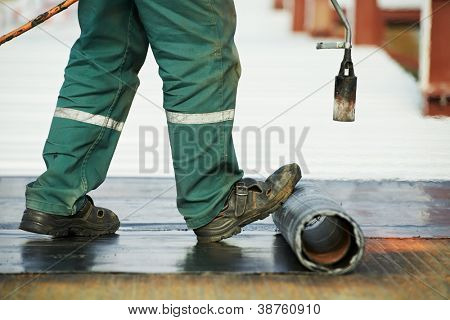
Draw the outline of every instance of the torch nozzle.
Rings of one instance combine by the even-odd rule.
[[[355,76],[351,54],[351,49],[345,49],[344,57],[340,67],[339,73],[335,80],[335,88],[334,105],[333,120],[343,122],[351,122],[355,121],[355,107],[357,84],[357,77]]]

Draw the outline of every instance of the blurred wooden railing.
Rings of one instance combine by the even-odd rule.
[[[424,99],[424,115],[441,115],[450,116],[450,42],[448,38],[450,27],[450,0],[429,0],[404,2],[381,0],[340,0],[352,24],[354,36],[353,42],[357,45],[372,45],[383,46],[387,52],[409,70],[418,72]],[[322,37],[342,37],[344,33],[342,25],[329,0],[273,0],[275,9],[291,10],[292,14],[292,32],[308,32],[311,36]],[[416,28],[421,28],[420,39],[416,41],[416,51],[419,51],[419,41],[420,45],[420,53],[403,50],[396,50],[392,44],[398,37],[387,34],[392,25],[402,25],[404,30],[412,31]],[[388,41],[390,45],[385,46]],[[402,31],[397,35],[401,36]]]

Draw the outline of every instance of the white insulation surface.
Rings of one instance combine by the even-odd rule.
[[[358,82],[356,123],[338,123],[332,121],[334,77],[342,58],[342,51],[315,51],[315,43],[320,39],[313,39],[304,34],[296,35],[289,32],[290,16],[288,12],[276,12],[271,9],[271,0],[236,0],[238,15],[238,30],[236,40],[241,58],[243,71],[239,91],[235,122],[235,145],[242,167],[250,174],[259,173],[265,175],[283,163],[304,160],[305,177],[312,179],[416,179],[433,180],[450,179],[450,119],[426,118],[421,115],[421,95],[416,81],[383,51],[375,47],[355,47],[354,52]],[[47,32],[37,29],[0,48],[0,104],[2,115],[0,119],[0,176],[37,175],[45,169],[41,153],[51,120],[70,47],[79,33],[74,7],[41,27]],[[164,112],[150,103],[162,104],[161,83],[154,58],[150,54],[140,75],[141,85],[125,127],[109,172],[110,176],[146,176],[139,167],[139,126],[152,126],[160,133],[158,153],[153,157],[148,153],[144,159],[153,176],[173,176],[171,161],[168,155],[165,130],[166,124]],[[309,128],[304,143],[297,143],[303,128]]]

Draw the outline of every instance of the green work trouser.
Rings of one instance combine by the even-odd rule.
[[[210,222],[223,208],[228,194],[234,183],[243,177],[237,163],[232,138],[232,129],[238,80],[240,75],[240,64],[234,41],[236,18],[234,3],[229,0],[79,0],[80,37],[73,46],[65,73],[65,80],[60,92],[55,113],[43,153],[47,169],[36,181],[29,184],[26,191],[26,208],[59,215],[73,215],[84,202],[86,193],[96,188],[104,181],[124,123],[139,84],[138,73],[145,60],[149,44],[159,66],[159,73],[163,81],[164,105],[168,124],[177,188],[177,206],[190,228],[197,228]]]

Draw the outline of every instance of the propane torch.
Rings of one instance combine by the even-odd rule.
[[[351,122],[355,121],[355,107],[357,84],[357,77],[355,76],[353,64],[351,56],[352,40],[352,32],[350,24],[341,7],[336,0],[331,0],[332,3],[337,12],[339,17],[344,25],[346,33],[345,34],[345,42],[321,42],[317,44],[317,49],[344,49],[345,51],[343,60],[340,67],[339,73],[335,78],[334,109],[333,116],[333,120],[343,122]]]

